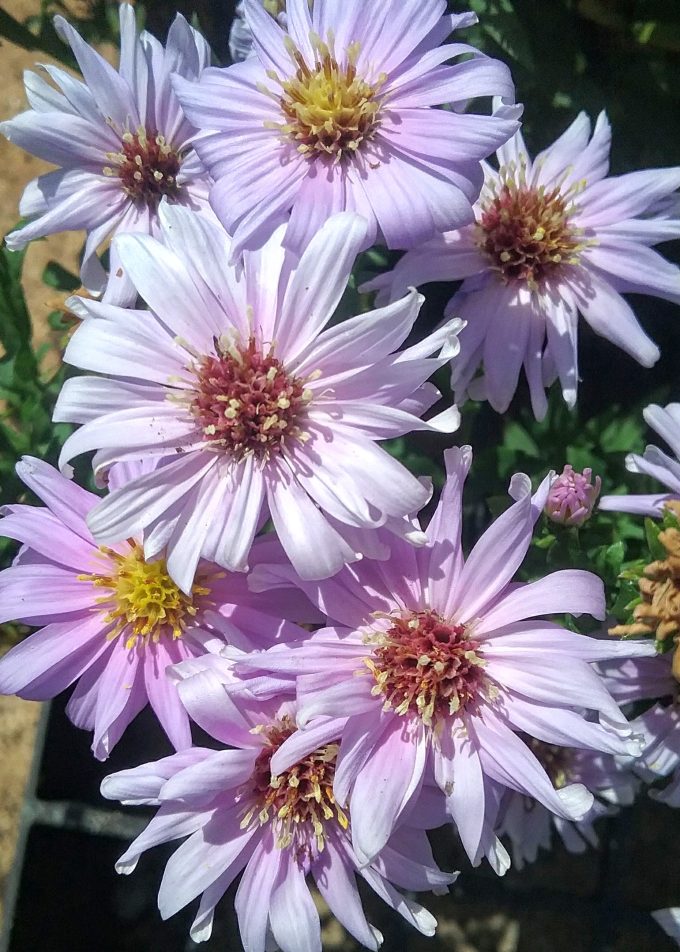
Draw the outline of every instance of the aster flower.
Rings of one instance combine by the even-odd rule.
[[[17,621],[41,627],[0,659],[0,692],[32,700],[48,700],[76,682],[66,713],[75,725],[94,732],[93,750],[98,759],[105,759],[135,716],[149,703],[176,750],[191,745],[190,724],[173,685],[165,678],[167,666],[224,646],[228,639],[246,649],[270,645],[278,638],[300,638],[303,629],[272,614],[264,600],[249,593],[243,575],[228,575],[216,566],[202,561],[190,591],[184,594],[169,577],[165,560],[146,561],[141,539],[133,537],[113,547],[98,547],[88,530],[85,519],[100,498],[84,490],[42,461],[26,457],[16,467],[23,482],[45,503],[46,508],[19,505],[5,507],[0,534],[24,543],[12,567],[0,572],[0,622]],[[294,613],[304,604],[292,592],[277,601],[277,611]],[[276,555],[277,545],[267,540],[258,547],[265,560]],[[302,620],[314,620],[312,607]]]
[[[656,405],[649,405],[643,412],[643,416],[648,425],[668,444],[674,455],[674,459],[654,445],[647,446],[643,455],[629,454],[626,458],[626,467],[631,472],[649,476],[661,482],[669,491],[665,493],[625,495],[608,495],[601,498],[599,508],[608,511],[624,512],[653,517],[661,517],[669,503],[680,503],[680,404],[672,403],[663,408]]]
[[[377,951],[383,936],[366,920],[355,881],[359,875],[382,899],[422,933],[432,936],[437,922],[422,906],[401,894],[392,883],[405,889],[444,892],[457,876],[442,873],[435,865],[424,830],[402,825],[373,864],[360,864],[352,847],[350,832],[354,817],[343,810],[333,795],[333,779],[337,768],[338,746],[332,727],[300,737],[295,727],[295,703],[287,701],[257,704],[243,691],[232,699],[222,691],[222,677],[209,665],[178,684],[187,711],[219,741],[234,749],[193,749],[107,777],[102,784],[103,796],[128,803],[160,806],[157,814],[116,864],[119,872],[131,873],[143,851],[161,843],[188,837],[167,863],[157,902],[164,920],[201,895],[200,905],[190,933],[195,942],[209,939],[215,906],[238,874],[244,871],[234,900],[245,952],[263,952],[274,943],[284,952],[321,952],[320,920],[306,882],[311,878],[337,918],[361,945]],[[297,753],[287,769],[275,774],[271,764],[274,754],[292,744]]]
[[[374,529],[383,525],[418,541],[422,534],[405,518],[428,500],[430,491],[375,442],[420,428],[449,432],[459,425],[455,406],[426,423],[419,418],[441,395],[426,380],[456,349],[457,320],[407,350],[395,354],[413,326],[423,299],[414,291],[398,303],[325,329],[343,293],[365,230],[361,217],[342,213],[327,222],[298,261],[282,250],[280,230],[261,252],[246,255],[243,272],[227,267],[231,242],[220,226],[176,206],[161,209],[163,243],[142,235],[121,236],[118,247],[121,262],[150,311],[125,310],[85,299],[72,303],[85,318],[66,350],[65,361],[81,368],[110,375],[106,378],[78,377],[67,382],[58,401],[55,419],[85,424],[63,446],[62,461],[96,448],[99,469],[128,458],[173,456],[172,460],[108,495],[89,515],[89,525],[98,542],[114,542],[145,530],[145,551],[148,558],[167,544],[167,570],[183,591],[189,592],[200,556],[232,570],[245,570],[253,538],[269,512],[281,542],[300,575],[315,578],[332,575],[348,561],[379,551]],[[442,350],[437,360],[427,355]]]
[[[84,78],[83,83],[64,70],[50,65],[43,67],[54,86],[36,73],[25,73],[26,91],[31,109],[0,125],[0,131],[12,142],[60,168],[39,177],[27,186],[20,204],[20,214],[33,220],[6,238],[11,250],[23,248],[31,240],[58,232],[85,229],[87,235],[80,277],[87,290],[100,293],[107,278],[95,252],[111,235],[120,232],[156,233],[160,198],[196,209],[207,209],[208,178],[193,148],[194,128],[183,115],[170,83],[171,73],[183,76],[188,82],[195,81],[209,62],[210,52],[205,40],[179,14],[169,31],[166,49],[146,31],[137,36],[134,8],[126,2],[119,6],[121,47],[120,64],[117,71],[77,33],[61,15],[54,18],[55,30],[70,45]],[[108,292],[111,299],[124,299],[130,289],[115,276],[119,265],[114,255],[111,259],[112,284]]]
[[[498,830],[500,836],[508,836],[512,847],[513,862],[518,869],[536,860],[539,848],[551,849],[554,829],[570,853],[582,853],[590,846],[596,847],[599,840],[593,824],[602,817],[614,815],[620,806],[633,804],[638,783],[628,766],[618,762],[614,756],[589,750],[561,747],[534,740],[529,745],[547,772],[557,790],[570,783],[580,783],[594,795],[593,806],[580,821],[572,822],[551,813],[540,804],[514,792],[506,792],[501,807],[501,818]]]
[[[197,85],[176,78],[174,87],[189,119],[205,133],[195,147],[215,181],[210,198],[212,207],[234,240],[234,253],[260,246],[290,211],[285,246],[299,253],[330,214],[344,210],[359,212],[369,222],[363,248],[379,240],[391,248],[407,248],[473,219],[472,205],[483,183],[479,161],[508,139],[518,127],[519,107],[501,107],[494,116],[462,114],[468,99],[497,96],[514,103],[514,88],[507,66],[462,43],[440,46],[453,31],[476,23],[475,14],[446,15],[446,0],[384,0],[380,3],[315,0],[311,13],[307,0],[287,0],[287,32],[266,12],[257,0],[245,0],[245,17],[254,39],[255,55],[231,67],[206,71]],[[466,62],[439,65],[464,54],[473,54]],[[441,104],[452,104],[452,109],[433,108]]]
[[[536,418],[544,417],[547,407],[544,389],[558,378],[569,407],[576,403],[578,378],[577,331],[579,312],[596,331],[648,368],[660,357],[658,349],[641,328],[623,293],[649,294],[680,304],[680,270],[651,249],[654,245],[680,236],[680,218],[670,213],[667,199],[680,185],[680,168],[652,169],[608,178],[611,130],[604,112],[599,116],[591,139],[590,119],[582,112],[563,135],[531,161],[520,132],[497,152],[499,171],[485,164],[485,184],[475,208],[476,223],[442,235],[405,255],[392,274],[378,278],[369,287],[380,287],[384,297],[401,294],[401,288],[437,280],[464,280],[446,309],[468,322],[461,338],[461,354],[452,367],[452,382],[458,399],[466,395],[487,399],[497,412],[506,412],[524,366]],[[474,378],[483,365],[483,378]]]
[[[650,700],[654,702],[648,709],[631,722],[631,727],[640,738],[642,745],[641,753],[631,764],[633,770],[648,784],[661,779],[671,778],[664,788],[650,790],[651,797],[674,807],[680,807],[680,713],[678,701],[678,681],[673,672],[673,659],[669,651],[655,657],[630,659],[620,664],[609,662],[601,666],[608,687],[621,704]]]
[[[245,18],[245,9],[243,0],[239,0],[236,6],[235,13],[229,36],[229,51],[232,62],[240,62],[253,54],[254,41],[252,32]],[[286,24],[285,0],[258,0],[268,13],[277,19],[280,24],[285,28]]]
[[[588,467],[581,473],[575,472],[570,464],[566,464],[562,473],[551,485],[545,509],[545,513],[552,522],[568,526],[580,526],[590,517],[600,492],[601,486],[601,480],[599,476],[592,478],[592,470]]]
[[[653,702],[649,708],[631,722],[631,726],[642,742],[642,753],[631,764],[633,770],[647,783],[669,778],[669,782],[662,788],[649,790],[651,797],[673,807],[680,807],[680,712],[678,678],[673,668],[673,657],[671,652],[662,652],[655,657],[629,659],[620,663],[608,662],[600,666],[608,688],[622,705],[648,700]]]
[[[614,754],[631,751],[630,728],[591,664],[598,659],[651,653],[651,646],[592,639],[535,617],[564,612],[604,617],[603,583],[590,572],[561,570],[529,584],[512,583],[530,544],[534,524],[546,502],[549,476],[532,499],[529,478],[519,474],[511,483],[512,504],[481,537],[465,560],[461,547],[461,490],[471,462],[470,447],[446,451],[448,482],[427,531],[428,546],[417,549],[395,542],[388,562],[364,560],[324,582],[298,582],[332,624],[300,643],[256,654],[241,663],[251,669],[296,675],[300,726],[313,731],[316,717],[347,716],[335,779],[335,797],[352,810],[354,850],[364,863],[379,853],[402,812],[417,795],[432,761],[434,774],[470,859],[476,864],[485,853],[500,872],[505,865],[491,830],[497,808],[489,783],[533,798],[563,820],[581,820],[592,806],[592,796],[579,782],[557,789],[522,735],[562,747],[577,747]],[[286,566],[262,566],[254,568],[249,584],[257,590],[295,581]],[[274,769],[283,769],[288,761],[277,756]],[[583,710],[599,715],[601,723],[586,718]]]

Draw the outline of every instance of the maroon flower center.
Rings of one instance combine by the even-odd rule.
[[[533,289],[558,268],[578,263],[579,253],[585,246],[581,231],[573,226],[570,219],[574,209],[572,189],[563,195],[559,186],[548,190],[543,186],[530,186],[523,182],[517,184],[512,175],[504,176],[501,169],[501,184],[491,186],[491,192],[482,198],[481,212],[478,218],[478,245],[506,281],[524,281]]]
[[[296,439],[304,441],[305,437],[299,425],[312,395],[301,380],[288,373],[280,361],[270,352],[264,355],[252,338],[243,349],[223,339],[215,339],[216,354],[203,357],[196,368],[196,386],[191,408],[201,427],[206,441],[239,459],[251,452],[264,459],[281,452],[287,440]]]
[[[436,719],[462,711],[482,693],[485,687],[484,662],[477,652],[481,644],[470,637],[467,627],[446,621],[433,611],[423,611],[391,616],[391,628],[373,638],[378,643],[371,657],[364,660],[376,682],[371,693],[384,696],[384,709],[403,715],[410,713],[419,715],[426,725],[431,725]]]
[[[154,130],[139,128],[136,133],[127,132],[122,136],[121,150],[116,153],[107,153],[107,157],[112,164],[103,169],[105,175],[118,177],[124,190],[132,200],[156,208],[162,197],[176,195],[178,191],[177,177],[180,170],[181,159],[179,154],[166,143],[165,138]]]
[[[277,847],[284,849],[293,845],[302,859],[313,845],[319,851],[323,850],[325,842],[325,826],[331,822],[338,822],[343,830],[348,828],[348,818],[335,801],[333,787],[338,749],[338,744],[330,744],[318,749],[280,775],[273,775],[271,771],[271,758],[284,741],[295,732],[295,725],[289,717],[284,717],[279,723],[263,729],[268,742],[256,759],[253,776],[244,793],[249,798],[249,807],[241,821],[241,828],[247,828],[253,821],[259,825],[273,822]]]

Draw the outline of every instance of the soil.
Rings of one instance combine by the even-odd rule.
[[[19,816],[33,749],[36,728],[40,713],[40,705],[13,697],[0,697],[0,922],[2,917],[2,897],[6,880],[14,858]],[[25,291],[33,321],[35,341],[42,344],[51,334],[46,320],[48,313],[54,309],[54,295],[40,280],[47,261],[55,260],[71,271],[77,271],[77,256],[83,237],[76,234],[62,234],[31,245],[27,253],[24,277]],[[50,169],[48,164],[32,157],[0,137],[0,235],[4,235],[14,227],[18,218],[18,202],[25,186],[32,178]],[[37,61],[48,62],[49,58],[41,54],[24,50],[3,41],[0,45],[2,68],[2,91],[0,95],[0,120],[12,117],[27,107],[22,78],[24,70],[32,68]],[[19,20],[39,12],[40,0],[3,0],[2,9]],[[51,366],[58,359],[55,353],[51,358]]]

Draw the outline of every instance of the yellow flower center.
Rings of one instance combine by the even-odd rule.
[[[110,641],[124,632],[126,637],[125,646],[132,649],[138,638],[157,642],[164,636],[179,639],[201,609],[212,603],[205,601],[211,589],[203,583],[207,580],[198,576],[189,596],[182,592],[168,574],[166,562],[162,559],[150,562],[145,561],[142,547],[136,542],[129,540],[130,550],[122,555],[107,547],[100,547],[100,552],[113,566],[112,574],[96,573],[79,575],[79,580],[88,581],[108,592],[96,600],[107,612],[104,621],[115,625],[107,636]]]
[[[293,78],[282,81],[273,70],[267,74],[281,85],[281,92],[277,97],[285,119],[284,123],[274,123],[285,139],[294,141],[299,152],[312,158],[326,156],[339,161],[356,153],[363,143],[373,137],[380,122],[381,99],[378,92],[386,80],[386,74],[382,74],[372,84],[357,75],[356,62],[360,47],[356,42],[348,47],[344,65],[337,60],[330,39],[328,44],[312,33],[311,40],[315,55],[314,65],[310,67],[301,53],[288,37],[288,51],[297,69]]]

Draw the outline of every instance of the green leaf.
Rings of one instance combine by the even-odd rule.
[[[25,251],[10,251],[3,242],[0,248],[0,338],[7,354],[11,356],[27,345],[31,337],[31,324],[21,284],[21,276]]]
[[[68,270],[54,260],[50,260],[45,267],[43,271],[42,278],[43,282],[48,286],[64,292],[74,292],[82,286],[79,277]]]
[[[600,443],[602,450],[606,453],[629,452],[638,450],[642,448],[642,435],[643,429],[639,420],[631,416],[622,418],[619,413],[616,418],[601,432]]]
[[[623,561],[625,557],[625,547],[623,541],[618,541],[607,548],[605,552],[605,564],[611,573],[616,576],[620,573]]]
[[[650,518],[646,518],[644,523],[645,527],[645,536],[649,550],[654,560],[663,560],[667,557],[667,553],[663,545],[659,540],[659,535],[661,531],[661,527]]]
[[[534,70],[535,62],[529,38],[521,22],[514,12],[508,0],[501,0],[497,3],[491,3],[486,16],[482,22],[482,29],[498,46],[506,55],[528,70]]]
[[[504,449],[523,453],[531,457],[536,458],[540,456],[540,449],[536,442],[525,428],[515,421],[511,421],[506,426],[504,432]]]
[[[556,541],[556,537],[553,533],[549,533],[545,535],[534,539],[533,542],[534,546],[540,549],[549,549]]]
[[[382,444],[383,448],[398,460],[403,461],[404,458],[407,452],[407,443],[405,437],[400,437],[386,441]]]

